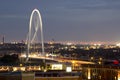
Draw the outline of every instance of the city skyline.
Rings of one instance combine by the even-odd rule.
[[[58,0],[60,1],[52,0],[25,0],[27,1],[21,0],[22,1],[15,0],[9,1],[5,0],[0,2],[0,37],[4,34],[7,42],[14,41],[14,40],[17,41],[25,40],[26,36],[28,32],[29,22],[29,18],[32,11],[35,8],[39,9],[41,13],[43,22],[43,26],[45,41],[49,41],[53,39],[55,39],[55,41],[71,41],[92,42],[96,41],[101,42],[119,42],[120,40],[120,31],[119,33],[120,27],[120,15],[119,17],[120,11],[120,1],[118,0],[115,1],[111,0],[65,0]]]

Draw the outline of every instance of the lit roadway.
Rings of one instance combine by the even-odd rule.
[[[29,58],[39,59],[43,59],[56,61],[61,62],[69,62],[75,64],[73,63],[84,64],[95,64],[92,62],[85,61],[77,60],[72,60],[61,58],[56,57],[58,58],[52,58],[43,56],[33,55],[29,55]],[[21,55],[21,57],[25,58],[26,56],[25,55]]]

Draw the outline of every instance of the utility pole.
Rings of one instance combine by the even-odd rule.
[[[5,36],[3,34],[2,41],[3,45],[5,42]]]
[[[1,39],[1,42],[0,43],[3,44],[5,43],[5,36],[4,35],[0,35]]]
[[[52,54],[52,61],[53,59],[53,52],[54,44],[54,40],[53,38],[51,42]]]

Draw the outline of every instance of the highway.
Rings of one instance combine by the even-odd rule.
[[[35,55],[29,55],[29,58],[38,59],[53,60],[53,61],[62,62],[67,62],[71,63],[75,64],[73,63],[82,64],[95,64],[93,62],[87,61],[76,60],[72,59],[60,58],[56,57],[55,59],[55,57],[53,58],[45,56],[40,56],[33,54]],[[19,56],[25,58],[27,56],[24,55]]]

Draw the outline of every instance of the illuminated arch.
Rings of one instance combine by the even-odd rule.
[[[28,35],[27,39],[28,37],[27,42],[27,50],[26,57],[28,61],[29,56],[28,58],[30,51],[30,45],[33,41],[37,33],[39,28],[40,28],[41,36],[40,34],[41,38],[42,50],[42,55],[44,55],[44,39],[43,34],[42,21],[41,15],[38,9],[34,9],[31,14],[29,24],[29,30]],[[38,26],[35,26],[35,32],[33,37],[31,39],[31,30],[32,26],[33,16],[35,13],[38,15],[39,22],[37,23],[40,23],[36,25]],[[33,27],[34,27],[34,26],[33,25]]]

